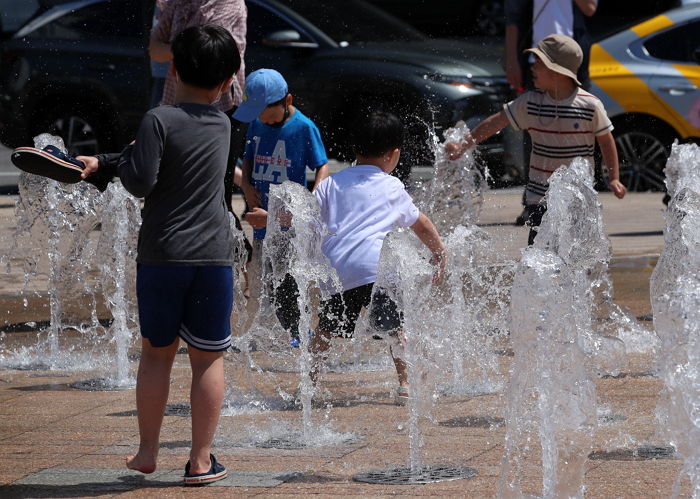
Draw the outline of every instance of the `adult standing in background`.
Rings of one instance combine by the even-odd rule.
[[[506,46],[506,74],[509,82],[516,91],[527,87],[531,83],[530,66],[532,62],[529,54],[523,54],[524,50],[533,47],[543,38],[551,34],[562,34],[572,37],[582,48],[584,57],[577,76],[583,87],[587,88],[590,82],[588,70],[591,43],[586,26],[586,18],[596,13],[598,0],[505,0]]]
[[[562,34],[573,38],[580,46],[583,52],[583,60],[576,75],[585,90],[590,87],[589,65],[591,42],[586,25],[586,18],[596,13],[598,0],[505,0],[504,6],[505,22],[505,46],[506,52],[505,69],[508,82],[517,93],[533,89],[530,67],[533,62],[531,54],[525,54],[524,50],[534,47],[542,39],[551,34]],[[529,169],[530,143],[529,134],[525,133],[522,156],[525,185],[529,182]],[[516,218],[515,225],[524,225],[529,216],[525,207],[525,197],[523,193],[523,212]]]
[[[244,0],[168,0],[165,4],[158,20],[151,33],[149,53],[152,60],[158,62],[172,62],[171,42],[178,33],[188,27],[214,24],[225,28],[233,37],[239,49],[241,58],[241,67],[234,77],[230,92],[224,92],[213,106],[230,116],[241,103],[245,84],[245,73],[244,58],[246,45],[247,9]],[[232,118],[232,131],[229,161],[225,182],[225,197],[229,210],[233,211],[231,205],[234,169],[237,159],[242,156],[246,127]],[[173,104],[175,99],[176,76],[168,70],[163,90],[161,105]]]
[[[167,75],[170,62],[157,62],[151,59],[150,63],[151,73],[151,94],[150,107],[152,108],[158,106],[162,100],[164,83]],[[170,0],[156,0],[153,17],[153,29],[157,26],[160,17],[165,5]]]

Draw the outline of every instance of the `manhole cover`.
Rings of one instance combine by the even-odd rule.
[[[674,448],[669,446],[642,446],[642,447],[631,449],[615,449],[607,451],[595,451],[589,454],[589,459],[594,460],[629,461],[654,460],[659,459],[673,459],[676,457]]]
[[[130,379],[125,382],[117,382],[116,380],[108,378],[97,378],[74,382],[70,386],[76,389],[91,391],[114,391],[127,390],[135,388],[135,381]]]
[[[456,480],[470,478],[477,474],[473,468],[465,467],[437,466],[427,466],[419,468],[415,473],[408,467],[400,467],[383,470],[375,470],[354,475],[353,480],[360,482],[379,484],[410,485],[431,483]]]
[[[281,438],[271,438],[269,439],[255,444],[255,447],[261,448],[288,449],[286,450],[298,449],[302,449],[307,446],[302,442],[289,439]]]
[[[466,416],[464,417],[456,417],[439,423],[439,425],[449,427],[487,428],[491,428],[503,426],[504,422],[503,418],[487,416]]]

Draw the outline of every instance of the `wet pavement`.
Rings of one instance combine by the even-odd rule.
[[[133,390],[95,391],[76,389],[77,383],[98,375],[93,371],[0,369],[0,497],[180,497],[317,495],[342,497],[404,495],[494,497],[503,449],[505,400],[502,392],[440,397],[431,418],[420,421],[424,442],[421,452],[422,464],[440,469],[473,468],[475,476],[427,484],[377,484],[354,481],[355,475],[407,466],[409,454],[408,409],[393,404],[396,381],[381,341],[366,341],[359,352],[343,339],[338,344],[340,358],[320,377],[325,396],[312,413],[318,431],[313,445],[300,444],[301,410],[287,400],[299,382],[295,366],[298,350],[262,343],[249,357],[229,351],[226,356],[227,385],[231,390],[214,446],[217,457],[229,469],[229,478],[213,486],[191,490],[181,487],[181,474],[188,456],[189,434],[189,371],[186,355],[178,355],[173,372],[170,399],[164,422],[158,472],[148,476],[124,469],[124,456],[136,451],[138,440]],[[653,357],[636,353],[629,356],[629,365],[620,376],[597,378],[599,418],[593,450],[586,465],[586,497],[668,497],[682,464],[657,434],[653,413],[663,384],[654,375]],[[606,229],[614,251],[610,269],[617,303],[627,308],[646,327],[650,327],[649,277],[663,244],[663,207],[660,194],[631,194],[622,202],[602,193]],[[519,211],[519,189],[489,192],[481,219],[483,227],[492,235],[494,247],[515,259],[526,241],[527,229],[511,225]],[[45,281],[32,284],[33,297],[26,307],[15,298],[22,288],[22,276],[15,272],[3,276],[0,294],[0,318],[4,324],[47,320]],[[0,197],[0,254],[7,251],[13,228],[13,197]],[[16,328],[0,336],[0,348],[31,347],[36,341],[36,332]],[[538,494],[543,480],[537,455],[524,471],[525,492]],[[505,381],[513,357],[505,344],[500,352],[500,381]],[[135,369],[138,349],[132,351],[131,369]],[[680,490],[688,496],[686,482]],[[259,369],[247,369],[252,361]]]

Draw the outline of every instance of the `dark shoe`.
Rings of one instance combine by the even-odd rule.
[[[527,207],[524,207],[523,210],[520,215],[517,216],[515,221],[515,225],[518,226],[524,226],[528,219],[530,213]]]
[[[226,478],[227,474],[225,467],[218,462],[213,454],[210,454],[211,466],[210,470],[208,472],[197,474],[190,474],[190,462],[188,461],[185,467],[184,484],[188,486],[199,485],[204,485],[218,481]]]
[[[79,182],[85,166],[83,162],[79,161],[72,157],[65,154],[55,146],[49,145],[43,149],[39,149],[31,147],[21,147],[14,150],[11,156],[11,160],[16,167],[26,172],[45,177],[61,182],[71,184]]]

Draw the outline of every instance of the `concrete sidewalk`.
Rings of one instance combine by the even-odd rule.
[[[355,474],[406,465],[409,457],[408,411],[393,404],[395,377],[382,342],[363,342],[359,350],[345,339],[337,347],[341,356],[321,378],[327,405],[313,411],[313,435],[316,445],[298,446],[302,415],[299,408],[285,401],[284,394],[292,393],[300,380],[296,367],[298,351],[284,347],[284,343],[261,343],[249,359],[233,351],[225,354],[229,405],[221,421],[214,452],[230,473],[229,479],[207,488],[184,489],[180,482],[189,447],[189,369],[186,355],[178,355],[172,377],[170,400],[164,422],[158,472],[147,476],[124,469],[124,456],[137,451],[138,438],[133,391],[84,391],[73,383],[104,375],[105,368],[78,372],[64,370],[0,368],[0,498],[59,497],[195,497],[242,496],[277,497],[311,495],[326,497],[389,496],[494,497],[504,442],[503,416],[506,403],[503,392],[441,396],[429,418],[420,421],[424,444],[420,452],[422,464],[443,467],[472,467],[477,473],[471,478],[420,485],[367,484],[352,480]],[[668,497],[682,464],[656,435],[654,411],[662,384],[653,374],[653,357],[633,354],[621,376],[595,379],[600,417],[593,451],[586,465],[587,498]],[[660,194],[631,194],[622,202],[602,193],[606,227],[615,255],[611,269],[617,303],[628,308],[649,328],[648,280],[657,254],[662,250],[663,207]],[[527,238],[527,229],[511,225],[520,210],[520,189],[489,192],[481,221],[500,251],[516,259]],[[27,358],[36,352],[36,332],[13,332],[0,335],[0,366],[20,347]],[[7,250],[13,230],[13,197],[0,198],[0,253]],[[540,494],[542,477],[538,458],[524,472],[525,493]],[[496,381],[505,384],[512,359],[506,344],[499,354],[500,372]],[[15,296],[20,287],[11,275],[2,279],[2,295]],[[60,342],[64,347],[80,342],[79,334],[65,332]],[[107,343],[88,354],[96,356],[114,347]],[[137,368],[138,348],[132,349],[131,372]],[[46,311],[28,306],[36,321]],[[476,375],[468,365],[465,374],[471,380]],[[85,354],[76,349],[68,355],[77,358]],[[688,497],[689,489],[684,482],[682,493]],[[259,369],[248,368],[253,361]]]

